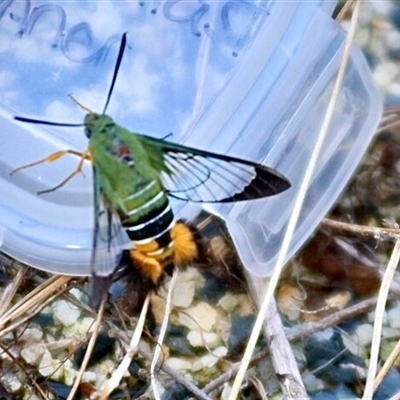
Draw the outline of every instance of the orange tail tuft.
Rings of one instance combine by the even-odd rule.
[[[175,265],[180,266],[188,263],[198,258],[199,258],[199,247],[197,243],[196,232],[189,226],[182,222],[177,222],[175,226],[172,230],[171,235],[174,241],[174,250],[173,259]]]

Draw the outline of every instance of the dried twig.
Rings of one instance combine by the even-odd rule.
[[[384,364],[381,369],[378,373],[375,380],[374,387],[374,391],[376,391],[386,376],[389,372],[400,355],[400,340],[399,340]]]
[[[100,390],[99,396],[99,400],[106,400],[113,390],[118,387],[121,380],[124,375],[128,369],[131,362],[134,356],[137,352],[139,343],[143,330],[144,325],[146,318],[148,309],[150,296],[147,295],[138,321],[128,349],[123,359],[118,367],[114,372],[110,379],[104,382]]]
[[[28,269],[29,268],[23,265],[18,270],[17,274],[4,291],[0,303],[0,319],[4,314],[8,308],[14,296],[22,282],[27,272]]]
[[[155,371],[156,367],[159,363],[158,362],[161,352],[162,346],[168,326],[170,316],[172,307],[172,298],[174,289],[179,273],[177,268],[175,268],[170,284],[166,301],[165,312],[156,346],[150,368],[151,385],[153,390],[153,393],[156,399],[161,399],[157,385],[157,379]]]
[[[363,396],[363,400],[371,399],[373,396],[375,386],[375,379],[379,354],[380,345],[382,330],[383,318],[387,299],[391,283],[393,279],[396,268],[400,260],[400,240],[398,240],[395,245],[384,276],[379,293],[375,316],[373,336],[371,348],[371,353],[368,374]]]
[[[268,308],[264,326],[264,336],[267,342],[275,372],[284,394],[287,399],[293,399],[308,398],[307,393],[302,381],[301,375],[298,369],[296,360],[294,356],[289,342],[286,337],[283,327],[276,305],[275,299],[272,299]],[[259,307],[262,300],[262,293],[265,292],[268,281],[253,277],[246,272],[246,277],[249,287],[250,292],[257,307]]]
[[[333,219],[325,218],[323,221],[323,226],[331,228],[341,231],[359,235],[361,237],[371,237],[379,241],[390,240],[392,241],[400,239],[400,229],[380,227],[373,227],[369,226],[343,222],[334,220]]]
[[[93,352],[94,348],[101,326],[102,316],[103,318],[105,304],[106,300],[106,296],[104,296],[99,309],[97,317],[94,323],[94,329],[91,336],[78,374],[75,380],[68,397],[67,400],[73,400],[77,390],[78,390],[82,377],[85,372],[91,356]]]

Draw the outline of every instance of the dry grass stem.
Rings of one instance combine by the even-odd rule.
[[[394,241],[400,239],[400,229],[380,227],[373,227],[364,225],[360,225],[352,223],[348,223],[334,220],[332,219],[326,218],[323,220],[323,224],[325,227],[332,228],[338,231],[346,232],[359,235],[361,237],[371,237],[379,241]]]
[[[105,295],[98,311],[97,317],[94,323],[94,328],[89,341],[80,369],[69,394],[67,400],[73,400],[81,382],[82,377],[88,365],[91,356],[93,352],[94,348],[101,326],[102,319],[103,317],[106,299]]]
[[[128,349],[123,359],[118,367],[113,374],[111,378],[106,381],[102,386],[98,398],[100,400],[106,400],[113,390],[119,386],[120,382],[124,375],[127,371],[132,360],[138,350],[139,343],[143,330],[149,306],[150,296],[148,295],[145,300],[142,309],[141,313],[134,332]]]
[[[381,340],[383,319],[391,283],[392,283],[397,266],[400,260],[400,240],[398,240],[395,245],[385,273],[382,282],[379,292],[378,300],[376,308],[373,334],[368,374],[363,397],[363,400],[367,400],[373,398],[374,389],[376,388],[375,379],[379,355],[380,345]]]
[[[21,266],[18,270],[17,274],[4,291],[1,299],[0,308],[0,319],[9,307],[25,276],[28,269],[29,268],[25,266]]]
[[[156,399],[157,400],[161,399],[157,384],[156,368],[160,357],[165,336],[167,332],[169,320],[171,315],[173,294],[174,289],[179,273],[177,268],[175,268],[170,284],[166,301],[164,317],[161,326],[159,335],[150,367],[150,371],[151,385],[153,390],[153,394]]]
[[[396,361],[399,357],[400,353],[400,340],[399,340],[387,359],[386,361],[378,373],[375,380],[374,387],[374,391],[376,391]]]

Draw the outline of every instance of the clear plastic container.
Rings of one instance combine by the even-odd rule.
[[[103,109],[122,32],[128,32],[128,46],[107,114],[129,130],[161,138],[171,134],[168,139],[204,149],[262,162],[286,175],[294,185],[290,190],[275,197],[235,205],[204,207],[224,217],[246,268],[258,275],[266,276],[270,273],[296,193],[325,110],[338,66],[344,34],[329,16],[336,3],[331,1],[311,2],[209,2],[199,1],[143,2],[4,2],[0,7],[1,78],[0,105],[1,130],[0,135],[0,249],[13,257],[40,269],[60,274],[89,275],[93,227],[93,203],[91,165],[85,166],[85,176],[78,176],[57,191],[41,195],[36,192],[57,184],[76,167],[77,157],[69,156],[51,164],[46,163],[10,176],[10,171],[19,166],[45,157],[52,152],[69,148],[84,150],[88,142],[81,128],[60,128],[18,123],[12,119],[15,115],[61,122],[80,123],[84,114],[66,95],[71,92],[85,105],[99,113]],[[368,69],[360,52],[355,48],[343,91],[291,250],[291,255],[306,240],[345,185],[370,141],[381,112],[381,100],[372,83]],[[175,204],[179,216],[193,216],[199,208]]]
[[[345,36],[340,27],[323,12],[318,11],[314,15],[297,46],[289,48],[286,42],[293,43],[290,32],[281,41],[253,84],[248,84],[248,91],[243,94],[240,103],[223,126],[215,140],[206,144],[210,148],[218,147],[218,143],[234,128],[241,133],[223,151],[254,159],[275,168],[286,175],[292,183],[292,189],[269,199],[243,204],[206,206],[208,210],[224,218],[237,250],[246,268],[257,276],[270,276],[292,212],[294,202],[317,138],[328,104],[343,51]],[[313,177],[288,255],[288,260],[309,237],[330,208],[349,180],[371,140],[379,121],[382,110],[382,98],[373,84],[368,66],[360,50],[354,46],[344,83],[321,155]],[[217,111],[228,100],[221,95],[211,107]],[[271,82],[270,70],[275,71],[275,65],[283,66],[278,77]],[[210,123],[209,115],[204,114],[204,120],[197,125]],[[268,87],[268,91],[260,94],[260,88]],[[213,122],[219,118],[216,112],[211,118]],[[234,87],[240,82],[232,80],[230,84]],[[264,132],[264,135],[255,136],[254,132]],[[264,123],[267,115],[268,126]]]

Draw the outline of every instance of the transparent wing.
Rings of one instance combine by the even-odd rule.
[[[143,136],[150,145],[158,147],[164,155],[164,161],[169,172],[162,172],[163,182],[170,196],[179,199],[195,202],[231,202],[261,198],[277,194],[287,189],[291,186],[287,178],[271,168],[249,161],[237,158],[204,151],[171,143],[161,140]]]
[[[97,307],[108,288],[111,282],[113,273],[121,265],[123,253],[123,250],[127,248],[127,244],[129,240],[121,224],[119,217],[109,207],[102,193],[101,182],[99,178],[98,171],[93,166],[94,201],[94,221],[93,244],[91,263],[91,270],[93,279],[92,284],[92,304]]]

